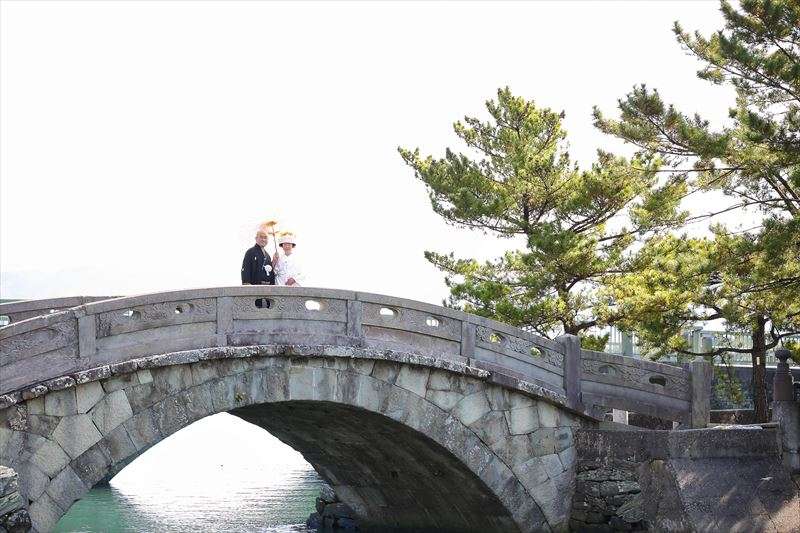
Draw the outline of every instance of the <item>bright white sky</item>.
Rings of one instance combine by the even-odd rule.
[[[451,123],[467,114],[485,116],[483,103],[503,85],[543,106],[565,110],[573,158],[588,164],[599,146],[620,150],[620,144],[592,129],[590,112],[596,103],[608,114],[635,83],[645,82],[686,111],[697,111],[714,120],[724,120],[731,94],[694,78],[697,64],[681,50],[670,31],[673,20],[707,33],[721,26],[717,2],[351,2],[92,2],[2,0],[0,149],[0,293],[3,298],[31,298],[81,294],[128,294],[190,287],[238,285],[241,259],[258,221],[276,216],[299,235],[298,253],[311,285],[371,291],[437,303],[447,294],[442,275],[422,257],[425,249],[489,258],[513,244],[448,226],[432,211],[424,188],[396,152],[398,144],[440,156],[447,146],[459,148]]]

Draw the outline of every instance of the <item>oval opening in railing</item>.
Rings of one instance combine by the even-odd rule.
[[[489,336],[489,341],[494,344],[502,344],[504,340],[504,338],[498,334],[494,332],[492,332]]]
[[[182,303],[182,304],[177,305],[174,310],[174,314],[178,315],[191,311],[191,304]]]
[[[124,311],[123,310],[122,315],[123,317],[128,318],[132,320],[136,320],[140,318],[140,312],[132,309],[128,309]]]
[[[603,365],[598,368],[598,372],[601,374],[609,376],[615,376],[617,372],[615,368],[611,366],[607,365]]]
[[[666,386],[667,382],[665,377],[661,376],[650,376],[648,381],[652,384],[658,385],[664,387]]]
[[[273,303],[271,299],[265,298],[259,298],[254,301],[254,303],[255,307],[259,309],[269,309],[271,308]]]
[[[543,354],[541,350],[537,347],[533,345],[530,349],[530,355],[535,358],[541,358]]]
[[[305,303],[305,308],[310,311],[320,311],[322,307],[322,305],[319,301],[313,300],[306,300]]]
[[[430,327],[439,327],[440,323],[438,319],[434,317],[427,317],[426,320],[426,325]]]
[[[397,311],[393,309],[386,307],[381,307],[379,311],[379,315],[382,317],[393,317],[397,315]]]

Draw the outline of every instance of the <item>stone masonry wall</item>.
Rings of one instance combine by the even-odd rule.
[[[737,429],[714,429],[679,431],[641,431],[579,430],[576,434],[576,447],[578,452],[577,479],[569,529],[579,532],[622,531],[747,531],[800,532],[800,492],[782,463],[777,429],[751,427]]]

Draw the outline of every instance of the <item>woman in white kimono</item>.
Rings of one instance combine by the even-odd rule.
[[[296,286],[300,286],[302,279],[302,274],[298,263],[293,253],[296,243],[296,239],[293,233],[285,232],[278,235],[278,243],[283,250],[285,254],[276,253],[274,261],[276,276],[276,285]]]

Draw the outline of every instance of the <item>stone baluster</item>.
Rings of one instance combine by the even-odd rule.
[[[476,335],[476,325],[465,320],[462,323],[462,331],[460,347],[460,355],[468,361],[475,357]]]
[[[566,334],[558,337],[556,340],[564,346],[564,367],[563,382],[567,400],[567,406],[576,410],[583,410],[581,390],[581,349],[579,337],[574,335]]]
[[[788,362],[791,355],[790,351],[785,348],[775,350],[775,356],[779,360],[773,380],[773,391],[772,420],[779,423],[781,430],[781,440],[784,463],[793,473],[800,473],[800,404],[794,399],[793,390],[793,379]]]
[[[76,313],[78,326],[79,353],[79,357],[83,359],[91,358],[95,355],[97,350],[96,345],[96,319],[95,315],[85,315],[85,310],[80,313]]]
[[[706,428],[710,421],[710,403],[713,368],[711,364],[706,357],[698,356],[690,363],[691,381],[691,395],[690,428]]]
[[[362,325],[363,313],[363,305],[361,301],[355,300],[347,300],[347,325],[346,327],[347,335],[353,339],[359,344],[363,343],[364,334]]]
[[[228,346],[228,334],[233,333],[233,298],[228,296],[222,296],[217,298],[216,306],[217,312],[217,322],[216,326],[217,342],[218,346]]]

